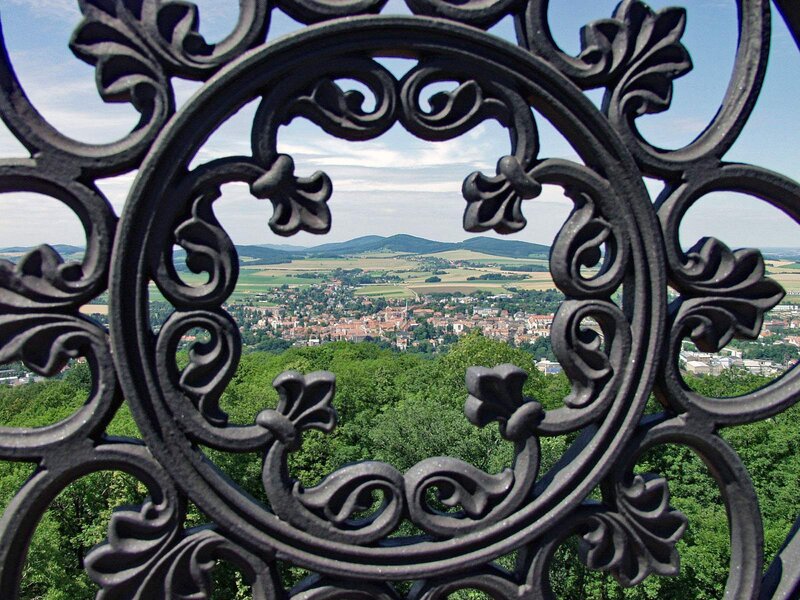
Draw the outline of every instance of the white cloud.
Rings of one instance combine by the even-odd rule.
[[[69,18],[76,19],[80,17],[80,9],[79,11],[77,0],[7,0],[9,4],[31,10],[35,14],[46,17],[61,18]]]
[[[459,194],[461,189],[462,181],[440,181],[432,182],[416,181],[412,178],[406,183],[381,181],[378,177],[374,179],[352,179],[334,180],[334,192],[404,192],[427,193],[448,193]]]
[[[79,245],[85,244],[85,235],[77,217],[72,211],[59,201],[39,194],[24,193],[0,194],[0,209],[4,217],[0,220],[0,238],[2,247],[35,245],[45,243],[63,243]]]
[[[386,168],[406,168],[411,169],[423,166],[427,168],[465,164],[471,164],[473,169],[493,169],[493,164],[486,161],[489,149],[485,145],[465,143],[461,140],[433,143],[427,143],[412,139],[405,139],[391,146],[387,142],[373,141],[367,144],[338,140],[325,136],[312,143],[279,142],[278,151],[295,156],[304,155],[304,163],[320,167],[341,166],[348,166],[377,169]]]
[[[88,143],[106,143],[115,141],[128,133],[138,121],[139,115],[131,105],[122,103],[104,103],[98,93],[91,68],[75,59],[55,63],[43,60],[33,52],[19,51],[11,53],[12,63],[22,86],[33,105],[51,125],[64,134]]]

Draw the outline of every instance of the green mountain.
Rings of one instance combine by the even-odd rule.
[[[463,248],[487,254],[514,258],[545,257],[549,256],[550,248],[544,245],[514,240],[506,240],[483,237],[476,237],[465,240],[458,245]]]
[[[378,250],[386,238],[375,235],[370,235],[357,238],[344,242],[328,243],[308,248],[304,248],[300,253],[308,255],[312,255],[329,254],[333,255],[354,254]]]
[[[491,255],[516,258],[539,257],[548,257],[549,247],[543,245],[514,240],[506,240],[483,237],[470,238],[461,242],[442,242],[405,234],[397,234],[389,237],[374,235],[364,236],[343,242],[329,243],[311,247],[292,247],[272,245],[264,245],[258,247],[297,256],[336,256],[351,255],[369,252],[391,251],[412,254],[428,254],[452,250],[467,249]],[[247,254],[247,256],[256,256],[256,254]],[[242,256],[241,247],[237,246]]]
[[[258,245],[241,245],[236,247],[240,262],[245,262],[250,265],[267,264],[276,264],[289,262],[296,256],[289,252]]]
[[[334,254],[345,255],[379,251],[389,251],[413,254],[424,254],[452,249],[457,246],[456,244],[434,241],[406,234],[399,234],[388,237],[378,236],[365,236],[345,242],[326,244],[305,249],[304,254],[313,256],[321,254]]]
[[[236,245],[240,261],[249,265],[262,265],[286,263],[298,258],[311,257],[334,257],[356,255],[369,252],[397,252],[407,254],[429,254],[453,250],[466,249],[494,256],[517,258],[538,257],[547,257],[550,248],[543,245],[514,240],[507,240],[484,237],[477,237],[458,242],[442,242],[405,234],[397,234],[388,237],[373,235],[360,237],[344,242],[328,243],[310,247],[283,245]],[[51,246],[65,258],[74,260],[83,254],[83,248],[69,245],[56,244]],[[0,259],[5,254],[14,261],[21,253],[29,251],[33,247],[12,247],[0,249]],[[177,265],[182,264],[186,252],[178,247],[173,255]]]

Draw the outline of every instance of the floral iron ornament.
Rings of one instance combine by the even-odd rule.
[[[553,597],[547,573],[556,551],[569,537],[578,536],[580,560],[591,569],[608,571],[624,586],[635,586],[651,575],[674,575],[680,567],[676,545],[687,528],[686,517],[669,505],[668,483],[660,475],[635,473],[636,462],[649,448],[670,442],[689,447],[713,468],[729,517],[732,559],[726,594],[734,598],[789,598],[799,592],[800,556],[794,532],[763,578],[763,527],[753,486],[739,456],[717,433],[722,426],[758,421],[785,410],[800,398],[798,367],[760,390],[733,400],[704,397],[688,388],[678,370],[677,351],[686,336],[707,350],[720,350],[734,337],[757,337],[765,312],[781,301],[783,289],[764,275],[763,258],[754,250],[732,251],[717,239],[704,239],[685,253],[677,241],[681,219],[692,204],[710,191],[741,191],[767,201],[800,222],[800,185],[776,173],[722,160],[747,121],[761,88],[768,50],[771,6],[764,0],[739,0],[739,49],[728,93],[712,123],[688,146],[670,152],[650,145],[635,127],[638,116],[668,110],[674,84],[692,65],[681,39],[688,15],[679,8],[655,12],[637,0],[624,0],[611,17],[585,26],[579,56],[563,54],[549,33],[547,0],[407,0],[412,17],[381,16],[382,0],[240,0],[239,21],[227,39],[210,45],[199,32],[198,10],[191,3],[159,0],[79,0],[83,18],[70,41],[73,53],[96,68],[98,90],[105,101],[130,103],[142,116],[130,134],[110,145],[87,145],[68,138],[46,123],[25,95],[4,48],[0,57],[0,115],[31,157],[0,161],[0,190],[45,193],[76,213],[87,234],[83,262],[65,262],[50,245],[37,248],[15,264],[0,261],[0,361],[20,360],[41,375],[54,376],[71,357],[86,357],[93,377],[92,393],[73,416],[46,428],[0,428],[0,459],[35,463],[35,471],[6,508],[0,523],[0,591],[16,598],[30,540],[44,511],[64,486],[91,471],[122,470],[140,479],[151,495],[143,505],[113,513],[106,542],[88,552],[84,563],[102,598],[209,598],[215,561],[229,561],[239,568],[256,598],[434,600],[473,588],[497,600]],[[560,408],[548,410],[521,391],[528,374],[513,365],[467,370],[465,416],[477,428],[497,421],[501,436],[515,446],[508,469],[493,475],[452,457],[429,457],[404,472],[384,462],[368,461],[343,466],[309,489],[293,478],[288,461],[312,428],[327,434],[337,425],[333,373],[281,373],[274,382],[280,404],[257,414],[250,425],[232,425],[218,401],[236,371],[242,348],[238,325],[223,307],[238,281],[237,250],[213,212],[222,185],[238,181],[275,208],[269,227],[279,235],[328,232],[333,214],[327,205],[335,182],[276,150],[279,129],[299,117],[346,141],[374,140],[397,124],[424,141],[454,140],[489,119],[508,130],[510,151],[498,160],[496,174],[464,174],[465,229],[517,232],[544,185],[560,186],[575,205],[552,247],[550,268],[554,283],[567,297],[553,318],[552,346],[572,385]],[[228,117],[253,100],[259,104],[252,125],[250,153],[193,165],[200,147]],[[204,451],[261,455],[264,503],[244,493]],[[581,162],[540,156],[536,120],[544,117],[570,142]],[[120,221],[95,182],[137,169],[138,173]],[[109,438],[105,427],[127,401],[143,440]],[[560,462],[541,474],[540,447],[543,438],[569,435],[574,440]],[[274,42],[268,38],[271,11],[280,10],[310,27]],[[77,310],[107,289],[110,295],[109,332]],[[185,249],[189,268],[209,276],[205,285],[186,285],[171,260],[175,243]],[[177,77],[204,82],[198,94],[176,113],[171,81]],[[151,323],[147,308],[151,282],[175,309],[163,323]],[[209,341],[194,344],[183,369],[175,362],[180,337],[195,327],[209,332]],[[517,24],[518,46],[483,31],[508,15]],[[292,590],[282,589],[279,566],[299,565],[312,573]],[[796,39],[800,39],[800,7],[789,0],[775,2]],[[414,66],[399,79],[375,59],[400,56],[414,59]],[[189,500],[210,520],[206,527],[184,528]],[[642,177],[658,178],[666,187],[653,205]],[[359,81],[375,101],[339,86],[342,79]],[[455,81],[455,89],[421,100],[427,87]],[[643,416],[651,391],[662,402],[663,413]],[[601,111],[580,90],[605,89]],[[516,568],[502,568],[496,559],[515,551]],[[680,294],[668,306],[667,284]],[[402,536],[404,523],[420,533]]]

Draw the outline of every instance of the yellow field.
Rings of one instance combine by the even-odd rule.
[[[542,275],[548,275],[548,279],[534,280],[528,280],[516,283],[511,287],[514,287],[525,290],[536,290],[541,291],[545,290],[556,289],[556,287],[552,280],[547,273]]]
[[[543,259],[519,258],[491,255],[464,249],[459,250],[453,250],[421,255],[455,261],[461,260],[474,261],[493,261],[498,263],[521,264],[545,264],[548,262]]]
[[[95,304],[88,304],[80,307],[80,313],[87,315],[97,314],[104,315],[108,315],[109,310],[107,305]]]
[[[769,273],[769,277],[777,282],[788,292],[800,292],[800,273],[796,272],[790,272],[787,270],[786,272],[776,273]]]
[[[471,285],[472,281],[470,284],[461,285],[445,284],[441,283],[437,284],[432,284],[416,285],[410,288],[414,292],[421,295],[430,294],[462,293],[468,295],[477,291],[482,290],[497,293],[502,293],[506,290],[499,284],[492,285],[492,283]]]
[[[485,254],[469,250],[460,250],[453,250],[423,255],[448,260],[477,260],[489,258],[490,256]]]
[[[406,297],[413,298],[416,294],[409,288],[400,286],[384,285],[367,285],[358,288],[354,291],[356,295],[371,297],[399,298]]]
[[[428,255],[451,260],[467,260],[478,263],[484,262],[495,266],[457,267],[445,267],[441,269],[446,272],[435,275],[442,280],[436,283],[424,282],[434,274],[420,269],[423,263],[415,256],[379,253],[351,258],[341,258],[298,260],[283,264],[243,266],[235,294],[239,296],[265,292],[279,285],[304,286],[318,283],[315,279],[297,278],[298,274],[311,272],[328,273],[336,269],[361,269],[367,272],[384,272],[400,276],[400,282],[365,285],[356,290],[357,295],[392,298],[413,297],[429,293],[471,293],[477,290],[499,293],[510,287],[528,290],[544,290],[556,288],[549,272],[528,272],[509,271],[503,268],[504,264],[546,264],[546,261],[535,259],[512,259],[492,256],[467,250],[457,250]],[[789,294],[785,301],[791,301],[800,295],[800,269],[792,269],[793,261],[766,261],[769,276],[783,286]],[[467,280],[488,273],[519,276],[520,280]],[[190,283],[194,283],[194,279],[205,281],[205,276],[181,274]],[[96,312],[105,307],[84,307]]]
[[[261,265],[243,266],[242,270],[255,270],[258,276],[285,276],[295,272],[301,272],[318,271],[323,272],[332,271],[337,268],[346,269],[361,269],[365,271],[388,271],[419,268],[419,263],[400,257],[394,257],[383,255],[370,257],[318,259],[294,260],[292,262],[272,265]]]

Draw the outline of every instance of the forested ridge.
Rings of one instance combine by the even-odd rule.
[[[464,418],[465,372],[468,366],[513,363],[530,373],[524,392],[550,408],[558,407],[570,388],[564,375],[544,376],[537,371],[533,354],[471,333],[457,342],[448,353],[433,358],[383,349],[373,344],[338,342],[310,348],[293,348],[280,354],[257,352],[245,354],[220,403],[233,423],[251,423],[259,410],[275,406],[278,397],[271,383],[280,372],[329,370],[337,375],[337,389],[334,403],[339,415],[337,428],[328,436],[315,431],[305,435],[302,450],[291,455],[291,473],[309,487],[342,464],[367,459],[387,461],[403,471],[428,456],[447,455],[461,458],[488,472],[497,472],[512,463],[513,447],[498,434],[497,425],[476,428]],[[651,577],[639,586],[625,591],[609,575],[586,570],[578,558],[575,540],[559,550],[551,568],[551,580],[558,597],[574,599],[659,598],[720,598],[728,572],[729,536],[724,504],[705,466],[686,447],[666,446],[649,452],[636,471],[661,474],[668,478],[672,505],[686,514],[690,524],[678,546],[682,568],[678,577]],[[83,572],[83,556],[105,537],[109,516],[116,507],[141,502],[146,490],[132,478],[117,472],[102,472],[85,477],[69,486],[55,501],[41,522],[32,543],[22,586],[22,599],[73,600],[94,597],[97,589]],[[800,510],[800,414],[796,408],[759,423],[727,429],[722,434],[741,455],[755,483],[765,521],[765,552],[767,565],[778,550]],[[47,425],[66,417],[84,402],[91,382],[87,365],[75,365],[60,379],[0,390],[0,424],[7,426]],[[689,378],[689,383],[700,392],[712,396],[735,396],[764,385],[768,379],[730,369],[719,377]],[[263,497],[260,456],[223,454],[208,450],[210,457],[255,497]],[[0,505],[5,506],[34,468],[26,463],[0,463]],[[215,598],[248,598],[240,575],[224,567],[215,570]],[[561,456],[571,440],[566,438],[543,438],[542,443],[543,473]],[[109,435],[137,437],[137,428],[124,404],[109,427]],[[281,571],[288,586],[306,575],[300,569],[286,568]],[[187,526],[205,523],[203,516],[191,506]],[[486,598],[480,593],[466,591],[453,598]],[[648,411],[659,408],[651,401]]]

